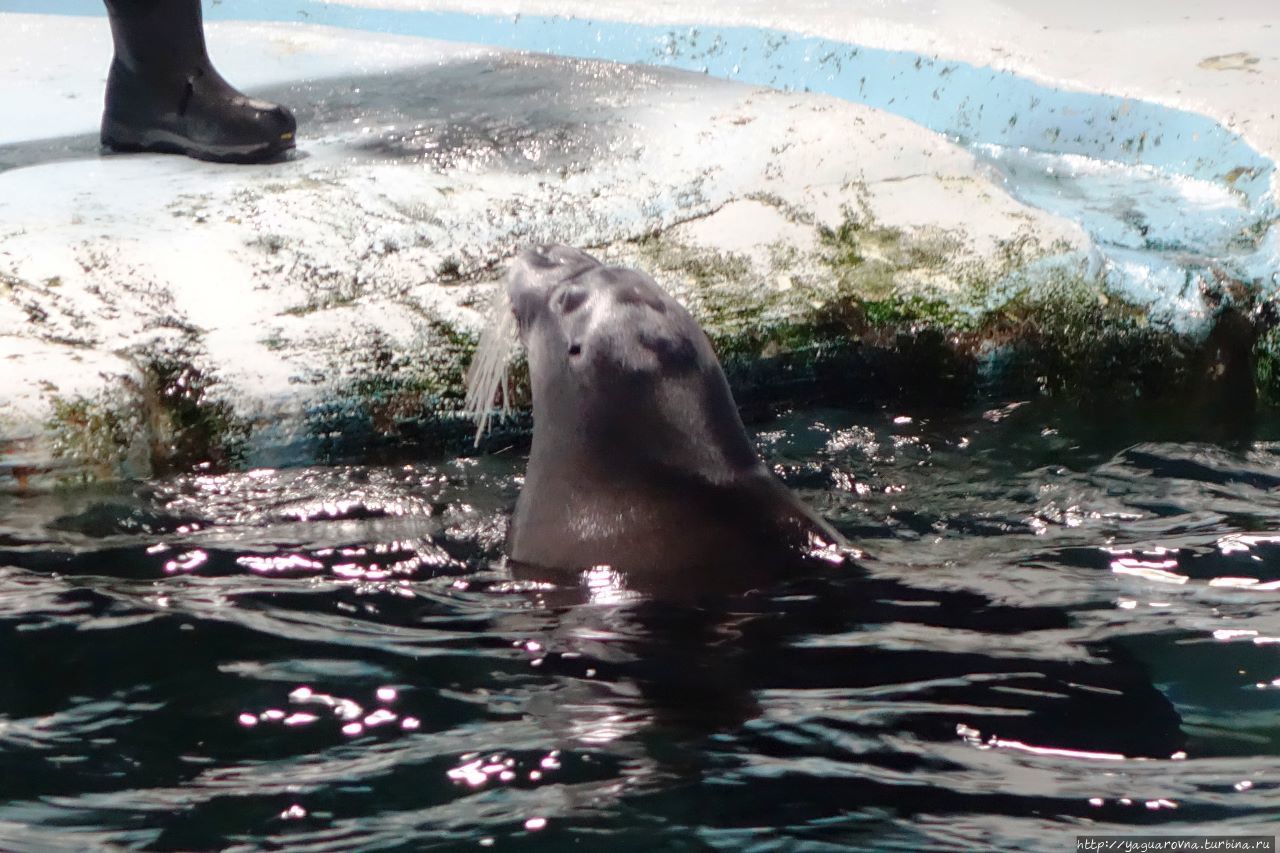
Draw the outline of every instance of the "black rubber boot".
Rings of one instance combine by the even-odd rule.
[[[101,135],[102,145],[114,150],[180,153],[199,159],[226,162],[259,162],[277,157],[295,146],[296,121],[290,112],[281,106],[247,97],[228,84],[213,67],[206,52],[200,0],[105,0],[111,25],[115,53],[109,73]]]

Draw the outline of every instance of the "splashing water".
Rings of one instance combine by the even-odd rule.
[[[477,426],[475,441],[476,447],[487,430],[495,413],[505,418],[510,416],[510,396],[508,388],[508,373],[511,357],[518,345],[517,324],[505,287],[499,285],[496,289],[479,343],[466,375],[466,391],[464,411],[467,416],[475,419]],[[495,396],[499,399],[496,411],[494,406]]]

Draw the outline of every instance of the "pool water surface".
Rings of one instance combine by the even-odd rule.
[[[755,443],[775,470],[866,553],[856,566],[815,569],[755,587],[620,578],[603,569],[570,577],[516,573],[501,562],[501,542],[523,469],[523,449],[445,461],[195,475],[96,490],[0,497],[0,639],[8,669],[0,699],[0,846],[17,850],[116,846],[168,849],[586,849],[1068,849],[1077,833],[1272,832],[1280,819],[1280,448],[1264,423],[1253,440],[1228,446],[1196,441],[1192,429],[1119,416],[1110,421],[1041,400],[955,413],[830,408],[783,412],[752,426]]]

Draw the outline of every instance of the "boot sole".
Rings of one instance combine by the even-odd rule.
[[[157,153],[178,154],[208,162],[248,164],[267,162],[279,158],[296,147],[294,133],[282,134],[278,140],[242,146],[219,146],[199,145],[178,134],[157,129],[139,133],[109,122],[104,124],[101,135],[101,142],[104,147],[116,152],[127,153]]]

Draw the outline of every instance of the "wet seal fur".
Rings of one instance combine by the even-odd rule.
[[[710,340],[686,310],[642,271],[604,265],[590,255],[565,245],[521,250],[511,266],[505,289],[528,357],[535,426],[526,477],[509,531],[506,552],[514,562],[546,568],[576,570],[607,566],[619,573],[687,573],[747,578],[808,558],[841,563],[850,551],[841,536],[796,497],[762,464],[749,440]]]

